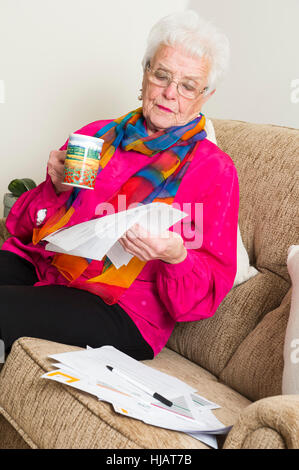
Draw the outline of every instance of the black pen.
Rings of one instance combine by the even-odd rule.
[[[138,388],[147,393],[157,400],[166,405],[170,407],[174,404],[173,403],[158,393],[152,391],[142,384],[141,384],[120,371],[114,367],[107,365],[106,364],[107,369],[123,378]]]

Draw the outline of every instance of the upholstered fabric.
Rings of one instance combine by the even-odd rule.
[[[278,395],[282,393],[283,352],[285,332],[290,309],[291,297],[291,288],[284,298],[280,306],[267,314],[249,334],[239,347],[234,355],[220,375],[220,379],[253,401],[269,396]]]
[[[5,224],[5,220],[7,219],[1,218],[0,219],[0,247],[1,247],[3,243],[10,235],[6,228]]]
[[[280,448],[299,449],[299,395],[289,395],[287,396],[278,396],[262,399],[252,404],[243,411],[232,429],[228,435],[223,447],[226,449],[241,449],[245,448],[256,449],[276,449]]]
[[[244,339],[265,315],[279,306],[290,287],[290,278],[287,270],[286,261],[288,247],[297,241],[296,221],[299,196],[295,182],[296,162],[299,151],[299,131],[268,125],[253,124],[237,121],[213,120],[218,146],[232,157],[238,171],[240,190],[239,225],[245,247],[249,256],[250,264],[255,266],[260,273],[244,283],[232,289],[221,304],[213,318],[191,324],[177,324],[167,346],[179,352],[207,369],[216,375],[220,374]]]
[[[284,349],[283,353],[284,357],[284,366],[282,380],[282,394],[299,394],[299,245],[294,245],[290,247],[289,246],[287,263],[288,269],[292,282],[292,289],[290,310],[284,342]]]
[[[262,267],[281,276],[290,283],[286,265],[287,251],[290,245],[295,244],[298,240],[298,229],[295,222],[298,212],[299,188],[296,182],[296,174],[299,149],[299,134],[298,130],[271,125],[253,124],[239,121],[213,120],[219,147],[231,156],[237,168],[239,178],[240,192],[239,224],[245,246],[249,255],[250,261],[259,271]]]
[[[219,376],[241,344],[249,334],[267,313],[277,308],[289,287],[289,284],[278,276],[264,269],[263,272],[244,283],[232,289],[222,302],[213,317],[200,322],[178,323],[168,343],[169,347],[205,368],[217,376]]]
[[[270,428],[263,426],[250,433],[244,440],[242,447],[242,449],[258,450],[259,449],[286,449],[285,444],[281,435],[276,431]]]
[[[40,378],[43,373],[52,369],[51,361],[46,355],[72,350],[78,350],[78,348],[38,339],[22,338],[15,342],[1,373],[0,411],[31,448],[124,448],[128,449],[151,448],[161,449],[174,448],[178,449],[207,448],[205,444],[185,434],[147,425],[140,421],[116,414],[110,404],[99,401],[94,397],[67,386]],[[176,353],[166,348],[153,360],[144,363],[175,376],[197,388],[200,394],[218,403],[222,408],[215,410],[215,414],[224,424],[229,425],[234,423],[240,411],[247,407],[251,402],[221,383],[211,374]]]
[[[0,449],[29,449],[31,448],[26,442],[20,434],[21,430],[20,428],[15,429],[3,415],[0,415]]]

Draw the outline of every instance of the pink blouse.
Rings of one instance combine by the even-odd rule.
[[[140,274],[121,297],[118,302],[136,324],[145,340],[151,345],[156,356],[167,343],[176,322],[184,322],[201,320],[212,316],[233,285],[237,268],[237,235],[239,200],[239,190],[237,170],[231,158],[206,138],[200,145],[180,185],[175,197],[173,206],[187,212],[188,216],[171,228],[182,236],[188,253],[184,261],[177,264],[169,264],[159,260],[148,261]],[[2,245],[2,249],[11,251],[25,258],[35,266],[39,281],[33,285],[40,286],[52,284],[67,285],[68,281],[63,277],[51,263],[54,253],[46,250],[39,244],[34,246],[32,242],[32,232],[34,227],[39,227],[37,214],[40,209],[47,209],[45,221],[67,201],[72,190],[56,195],[50,176],[47,171],[46,180],[38,186],[20,196],[7,217],[6,226],[12,236]],[[118,148],[110,161],[97,177],[97,183],[103,186],[101,203],[105,201],[133,174],[146,164],[150,157],[133,151],[126,152]],[[93,135],[109,121],[96,121],[78,130],[78,134]],[[60,149],[66,149],[68,140]]]

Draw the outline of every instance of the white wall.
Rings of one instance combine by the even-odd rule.
[[[88,123],[100,119],[117,117],[141,105],[137,99],[142,80],[141,63],[149,30],[159,18],[173,11],[182,10],[186,7],[188,0],[50,0],[0,0],[0,80],[4,80],[5,90],[5,102],[0,104],[0,217],[3,213],[3,196],[10,181],[15,178],[29,177],[34,179],[38,184],[44,180],[49,152],[60,147],[71,133]]]
[[[0,216],[2,215],[2,199],[12,178],[31,177],[38,183],[44,180],[49,152],[61,146],[71,132],[94,120],[117,117],[140,105],[137,98],[142,78],[141,61],[149,28],[161,17],[173,11],[190,7],[199,11],[207,18],[212,20],[228,34],[231,42],[232,60],[230,74],[203,111],[209,116],[298,127],[299,121],[299,103],[291,103],[291,81],[299,79],[298,38],[299,0],[163,0],[24,0],[0,0]],[[5,86],[4,104],[1,94],[2,79]]]
[[[231,63],[229,72],[225,80],[205,107],[204,112],[210,116],[261,123],[266,123],[299,128],[299,0],[189,0],[189,7],[195,10],[203,16],[213,22],[227,34],[231,45]]]

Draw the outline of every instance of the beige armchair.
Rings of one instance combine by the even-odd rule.
[[[213,412],[224,424],[233,426],[227,437],[218,441],[223,448],[299,448],[299,395],[282,395],[283,347],[291,300],[291,283],[286,264],[288,247],[298,242],[295,220],[298,214],[298,188],[295,184],[296,161],[299,151],[299,130],[225,120],[213,120],[219,147],[230,155],[238,169],[240,193],[239,225],[250,262],[258,270],[258,274],[230,291],[212,318],[200,322],[178,323],[167,345],[153,361],[145,361],[151,366],[178,377],[196,388],[200,394],[222,406]],[[204,448],[208,446],[188,435],[147,425],[142,422],[116,414],[109,403],[100,402],[93,397],[57,383],[41,380],[39,376],[53,368],[46,355],[79,348],[33,338],[20,338],[14,344],[0,375],[0,447],[7,448],[184,449]],[[2,218],[0,229],[2,240],[8,236]]]

